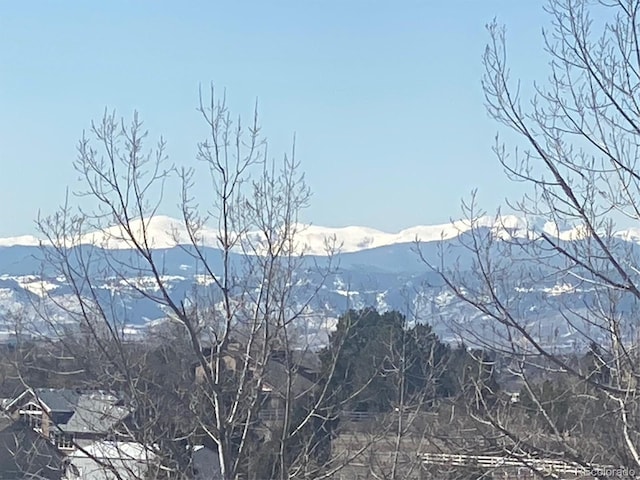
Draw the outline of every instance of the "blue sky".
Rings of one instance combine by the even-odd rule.
[[[513,73],[528,83],[544,74],[546,62],[542,48],[541,28],[547,20],[540,1],[489,0],[411,1],[304,0],[237,2],[188,1],[4,1],[0,13],[0,197],[0,236],[34,233],[37,211],[47,214],[63,201],[66,187],[78,188],[77,176],[72,167],[76,144],[83,130],[108,107],[127,117],[138,109],[152,136],[165,136],[173,162],[191,162],[205,130],[195,110],[199,85],[211,82],[227,91],[230,107],[236,113],[248,115],[258,97],[262,121],[272,155],[287,150],[294,132],[297,137],[297,152],[313,194],[312,206],[303,213],[303,220],[325,226],[363,225],[393,232],[417,224],[444,222],[460,215],[460,200],[476,187],[483,206],[491,211],[508,198],[518,198],[521,186],[508,183],[490,150],[497,127],[484,112],[480,81],[482,73],[481,57],[487,37],[484,25],[494,17],[507,25]],[[175,200],[169,199],[165,213],[175,215]]]

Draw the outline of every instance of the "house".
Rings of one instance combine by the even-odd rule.
[[[132,411],[125,407],[119,396],[109,392],[93,390],[39,388],[26,390],[16,398],[6,402],[0,416],[0,480],[17,480],[25,478],[36,480],[135,480],[141,478],[156,478],[158,472],[165,469],[152,447],[130,441],[118,431],[131,417]],[[215,450],[204,446],[194,446],[191,452],[191,476],[194,480],[216,478],[220,470],[218,455]]]
[[[152,471],[155,465],[155,455],[151,450],[136,442],[96,441],[77,450],[68,455],[66,472],[62,480],[137,480],[141,478],[153,478]]]
[[[320,360],[316,354],[309,351],[294,350],[288,351],[276,350],[271,352],[262,373],[260,398],[261,408],[260,416],[263,420],[272,421],[281,416],[286,404],[287,398],[291,401],[302,401],[310,396],[316,387],[320,369]],[[243,369],[246,356],[245,349],[237,342],[232,342],[222,356],[222,365],[231,375]],[[203,384],[205,374],[201,364],[197,362],[193,364],[195,383]],[[204,358],[214,367],[215,349],[208,347],[202,350]],[[249,368],[252,375],[257,375],[257,365],[253,361]]]
[[[137,480],[143,478],[156,478],[159,472],[166,470],[160,463],[158,458],[150,448],[145,448],[142,444],[135,442],[121,442],[99,441],[71,453],[67,458],[66,472],[62,480]],[[190,472],[180,472],[195,480],[222,480],[218,455],[216,451],[203,445],[190,446],[191,458]],[[173,478],[167,470],[168,478]]]
[[[270,411],[276,413],[285,408],[287,397],[293,402],[298,402],[310,396],[316,387],[316,372],[302,363],[307,357],[291,351],[288,359],[284,352],[274,352],[269,359],[264,370],[261,397],[262,395],[262,408],[266,414]]]
[[[42,436],[46,438],[62,452],[70,453],[80,446],[85,446],[109,436],[117,435],[117,428],[131,413],[118,396],[109,392],[94,390],[37,388],[39,389],[28,389],[5,406],[5,411],[13,420],[20,420]]]
[[[65,456],[61,453],[46,439],[23,423],[4,415],[0,415],[0,480],[20,480],[24,479],[39,480],[61,480],[63,473]]]

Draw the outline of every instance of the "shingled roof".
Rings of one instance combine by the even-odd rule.
[[[29,396],[35,399],[45,409],[60,431],[67,433],[95,433],[102,434],[108,432],[129,415],[130,410],[123,406],[118,396],[110,392],[91,390],[37,388],[24,393],[9,405],[9,409],[18,407],[26,401]]]
[[[71,389],[62,389],[38,388],[33,390],[39,400],[39,401],[49,409],[53,413],[70,413],[74,412],[82,393],[79,391]]]

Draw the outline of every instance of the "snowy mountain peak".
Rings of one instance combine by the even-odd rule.
[[[37,237],[28,235],[23,236],[11,237],[4,238],[0,238],[0,247],[23,246],[37,246],[41,243]]]
[[[145,240],[149,243],[149,247],[157,249],[171,248],[179,245],[192,244],[183,221],[162,215],[157,215],[143,221],[137,218],[130,223],[133,237],[142,244]],[[88,233],[81,238],[79,244],[90,244],[109,249],[129,249],[134,247],[130,237],[121,226],[117,225],[101,231]],[[217,232],[209,228],[203,228],[199,233],[198,243],[204,246],[217,247]]]
[[[459,220],[444,224],[415,226],[393,233],[362,226],[332,227],[325,227],[313,225],[298,225],[296,240],[299,250],[310,255],[325,255],[327,242],[334,244],[340,252],[347,253],[391,245],[413,242],[417,240],[424,243],[452,239],[474,228],[488,228],[496,238],[504,239],[537,237],[542,232],[560,239],[570,241],[583,238],[588,234],[583,227],[559,226],[543,219],[529,219],[512,215],[505,215],[497,217],[487,216],[477,218],[472,222],[468,220]],[[142,242],[145,237],[151,248],[159,249],[170,248],[180,245],[190,244],[191,240],[183,221],[163,215],[157,215],[142,222],[138,219],[131,222],[131,230],[137,240]],[[113,226],[102,230],[83,235],[78,243],[95,245],[107,249],[131,249],[133,245],[121,226]],[[215,248],[219,247],[217,230],[204,226],[198,233],[197,243],[203,246]],[[0,247],[19,246],[38,246],[41,240],[33,236],[20,236],[0,239]],[[626,241],[640,242],[640,229],[631,228],[615,233],[616,237]],[[261,235],[257,231],[247,234],[255,239]]]

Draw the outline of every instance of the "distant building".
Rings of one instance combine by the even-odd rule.
[[[51,442],[62,452],[71,453],[79,446],[85,446],[109,436],[117,433],[117,428],[131,413],[118,396],[110,392],[87,390],[38,388],[40,389],[28,389],[5,406],[5,412],[15,420],[20,420]]]
[[[155,464],[156,457],[151,450],[136,442],[97,441],[71,453],[67,459],[64,480],[137,480],[143,478],[154,478],[149,476]]]
[[[258,416],[266,425],[272,425],[283,419],[287,401],[299,401],[310,398],[317,387],[317,380],[320,370],[320,361],[318,355],[312,352],[292,350],[288,352],[280,350],[276,350],[271,353],[261,373],[260,410]],[[231,343],[228,349],[222,355],[222,367],[228,371],[230,375],[241,370],[244,365],[245,352],[240,343]],[[200,384],[204,382],[205,372],[199,362],[193,365],[195,381]],[[209,365],[213,369],[215,365],[215,350],[207,347],[202,352]],[[251,375],[258,375],[257,365],[251,365],[249,371]],[[287,399],[290,394],[291,398]]]
[[[111,392],[92,390],[39,388],[26,390],[16,398],[4,402],[0,423],[0,480],[138,480],[142,478],[157,478],[159,472],[164,471],[171,477],[171,472],[165,467],[152,446],[132,441],[123,431],[133,411],[126,406],[119,396]],[[221,480],[218,456],[216,450],[201,446],[190,447],[191,465],[188,475],[195,480]]]

